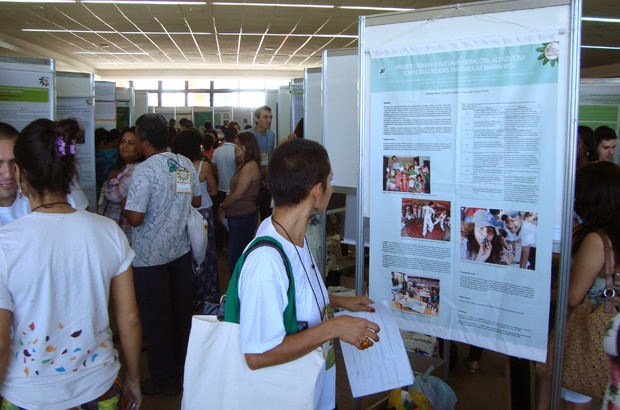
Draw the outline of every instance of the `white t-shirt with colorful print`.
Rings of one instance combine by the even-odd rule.
[[[67,409],[98,398],[112,386],[120,368],[117,351],[113,347],[108,314],[108,304],[111,280],[128,269],[135,254],[128,244],[126,237],[115,222],[102,216],[79,210],[71,214],[32,213],[0,228],[0,308],[12,311],[11,340],[11,353],[5,378],[0,393],[15,405],[33,410],[40,409]]]

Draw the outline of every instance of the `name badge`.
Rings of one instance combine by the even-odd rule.
[[[176,172],[176,193],[192,194],[191,179],[191,171],[187,170],[177,169]]]
[[[261,166],[266,166],[268,165],[269,155],[267,152],[262,152],[260,153],[261,161]]]

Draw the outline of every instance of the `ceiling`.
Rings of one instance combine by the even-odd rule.
[[[388,12],[387,8],[419,9],[455,4],[454,0],[228,0],[229,5],[195,0],[182,4],[126,4],[109,0],[72,0],[72,3],[49,2],[31,3],[0,1],[0,55],[54,58],[58,70],[92,72],[102,79],[222,77],[272,77],[289,78],[300,75],[303,69],[321,66],[322,50],[357,47],[358,16]],[[614,77],[620,74],[620,50],[582,49],[582,76],[601,77]],[[593,46],[620,46],[620,23],[582,22],[582,44]],[[584,0],[583,16],[620,18],[620,0]],[[384,8],[376,10],[360,10],[343,8],[347,6],[359,6]],[[314,8],[307,5],[332,5],[332,8]],[[280,4],[280,6],[256,6],[267,2]],[[461,5],[471,1],[460,0]]]

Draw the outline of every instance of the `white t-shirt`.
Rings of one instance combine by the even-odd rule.
[[[97,398],[111,387],[120,369],[117,352],[113,346],[108,314],[110,284],[113,278],[128,269],[134,256],[125,236],[116,223],[110,219],[84,211],[79,210],[70,214],[31,213],[0,228],[0,308],[12,311],[11,350],[7,371],[0,393],[15,405],[30,409],[67,409]]]
[[[7,224],[21,217],[30,213],[30,205],[28,199],[24,196],[20,197],[17,195],[12,205],[8,207],[0,207],[0,226]]]
[[[287,292],[289,283],[288,276],[282,258],[276,249],[266,246],[253,251],[245,261],[239,281],[241,343],[243,353],[263,353],[281,344],[286,334],[283,322],[283,314],[288,302]],[[310,328],[321,323],[321,312],[324,306],[329,303],[329,296],[318,272],[312,268],[313,262],[307,243],[300,249],[276,232],[270,217],[262,222],[258,229],[256,236],[271,236],[280,242],[291,263],[295,282],[295,290],[297,321],[307,321]],[[315,393],[315,409],[328,410],[335,408],[335,365],[321,372],[317,381]]]
[[[17,195],[12,205],[8,207],[0,207],[0,226],[7,224],[21,217],[30,213],[30,204],[28,199],[25,195],[21,197]],[[83,202],[77,204],[76,199],[73,195],[76,191],[71,191],[67,197],[67,201],[73,208],[80,209],[86,209],[89,205],[87,200],[84,206]]]
[[[537,225],[534,224],[528,221],[523,220],[520,231],[518,236],[521,240],[521,244],[523,247],[527,246],[536,247],[536,243]]]
[[[129,184],[129,189],[125,209],[145,214],[142,224],[133,228],[132,245],[137,254],[133,266],[140,267],[163,265],[176,259],[190,251],[190,245],[186,227],[191,205],[192,196],[200,196],[200,191],[197,173],[191,161],[184,156],[166,152],[153,155],[136,167]],[[177,193],[176,170],[182,168],[191,171],[191,187],[192,193]]]
[[[236,170],[234,144],[230,142],[226,142],[220,147],[219,147],[214,151],[212,161],[217,166],[218,182],[218,190],[228,193],[229,191],[230,181]]]

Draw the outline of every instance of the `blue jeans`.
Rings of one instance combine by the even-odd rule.
[[[250,243],[253,238],[257,228],[258,220],[258,211],[254,211],[247,214],[229,217],[227,217],[229,230],[229,234],[226,257],[230,274],[232,275],[236,264],[246,246]]]

